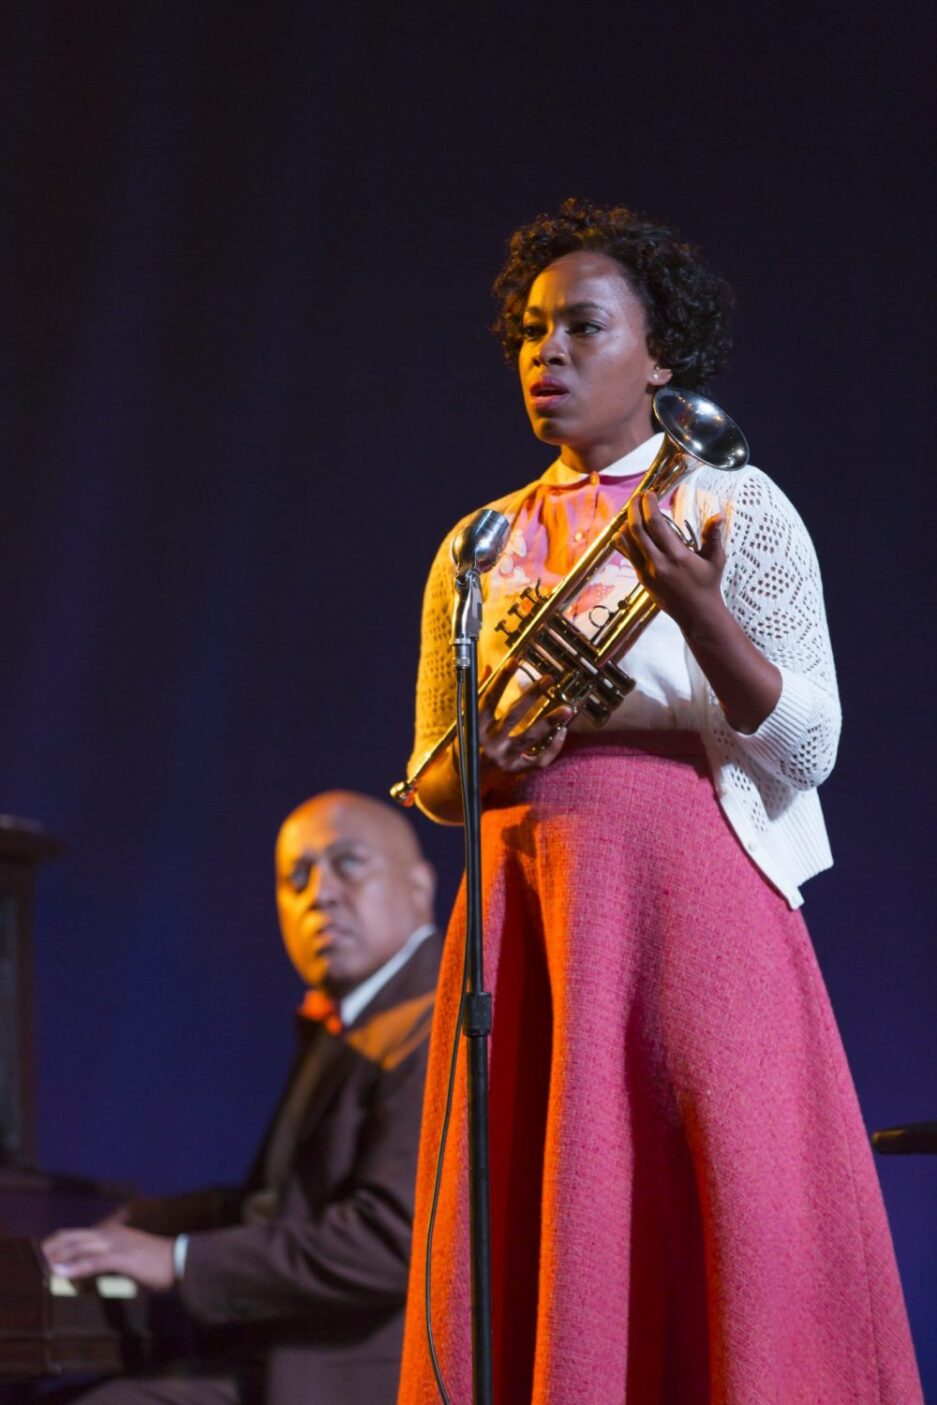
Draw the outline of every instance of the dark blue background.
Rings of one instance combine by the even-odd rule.
[[[3,6],[0,85],[2,360],[0,808],[41,819],[72,847],[43,877],[37,949],[41,1155],[46,1168],[129,1178],[153,1191],[241,1176],[287,1059],[296,982],[278,945],[270,879],[273,838],[284,812],[312,791],[339,784],[382,793],[407,758],[421,586],[438,538],[460,514],[539,473],[548,456],[530,437],[512,378],[487,334],[488,286],[511,226],[573,191],[662,213],[704,246],[740,294],[736,355],[714,391],[747,430],[755,461],[780,481],[803,513],[821,554],[846,714],[839,768],[822,793],[838,865],[809,886],[806,909],[870,1127],[937,1116],[930,661],[933,605],[933,242],[931,180],[933,33],[929,6],[548,4],[457,9],[436,4],[44,2]],[[923,1158],[879,1163],[925,1378],[937,1400],[937,1162]],[[443,875],[443,912],[460,868],[460,833],[420,826]]]

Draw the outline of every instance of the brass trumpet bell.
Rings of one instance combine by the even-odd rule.
[[[656,392],[653,403],[653,413],[675,451],[679,451],[708,466],[727,471],[739,469],[748,462],[749,448],[746,438],[734,421],[714,402],[695,392],[665,385]],[[653,463],[647,473],[655,471]],[[642,485],[637,491],[647,491]],[[664,450],[669,447],[665,440]]]

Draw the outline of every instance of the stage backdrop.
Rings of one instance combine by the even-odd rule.
[[[287,1061],[297,984],[277,942],[271,850],[281,816],[310,792],[337,785],[383,793],[407,758],[422,582],[439,537],[458,516],[541,472],[549,455],[529,437],[515,383],[488,334],[488,285],[512,225],[573,192],[661,213],[704,247],[739,290],[738,334],[732,366],[713,389],[748,432],[755,462],[774,475],[800,508],[821,554],[846,715],[839,767],[823,793],[837,867],[808,886],[806,909],[870,1127],[937,1116],[932,789],[934,241],[926,167],[933,33],[925,5],[544,5],[459,8],[431,4],[52,2],[3,5],[0,94],[2,323],[0,809],[42,820],[71,847],[43,876],[37,953],[41,1161],[46,1168],[128,1178],[153,1192],[242,1175]],[[919,1157],[879,1164],[930,1400],[937,1400],[937,1161]],[[419,824],[440,873],[443,917],[460,868],[461,835]]]

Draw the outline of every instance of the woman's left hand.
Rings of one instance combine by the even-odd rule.
[[[726,558],[722,540],[723,516],[711,516],[703,525],[699,548],[696,552],[682,541],[664,519],[653,492],[631,501],[627,523],[620,535],[622,547],[630,559],[640,581],[658,606],[673,618],[721,704],[731,727],[743,734],[754,733],[776,705],[783,685],[780,672],[746,635],[722,598],[721,584]]]
[[[630,505],[627,522],[620,534],[622,546],[633,565],[639,580],[659,607],[674,619],[685,633],[725,610],[721,592],[721,582],[726,560],[722,539],[723,516],[711,516],[703,526],[698,550],[691,549],[677,534],[661,512],[656,495],[649,492],[635,496]]]

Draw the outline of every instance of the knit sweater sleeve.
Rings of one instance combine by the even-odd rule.
[[[450,544],[457,527],[447,535],[436,554],[429,575],[424,594],[421,625],[421,642],[416,691],[414,746],[410,762],[411,771],[455,719],[456,688],[450,639],[454,573],[451,559]]]
[[[841,713],[818,564],[813,545],[801,518],[781,490],[762,472],[752,469],[742,475],[726,506],[726,571],[722,585],[728,606],[750,639],[781,672],[782,690],[775,708],[754,734],[733,733],[720,708],[714,707],[711,720],[715,734],[721,730],[764,771],[795,789],[808,790],[827,778],[835,761],[841,722]]]

